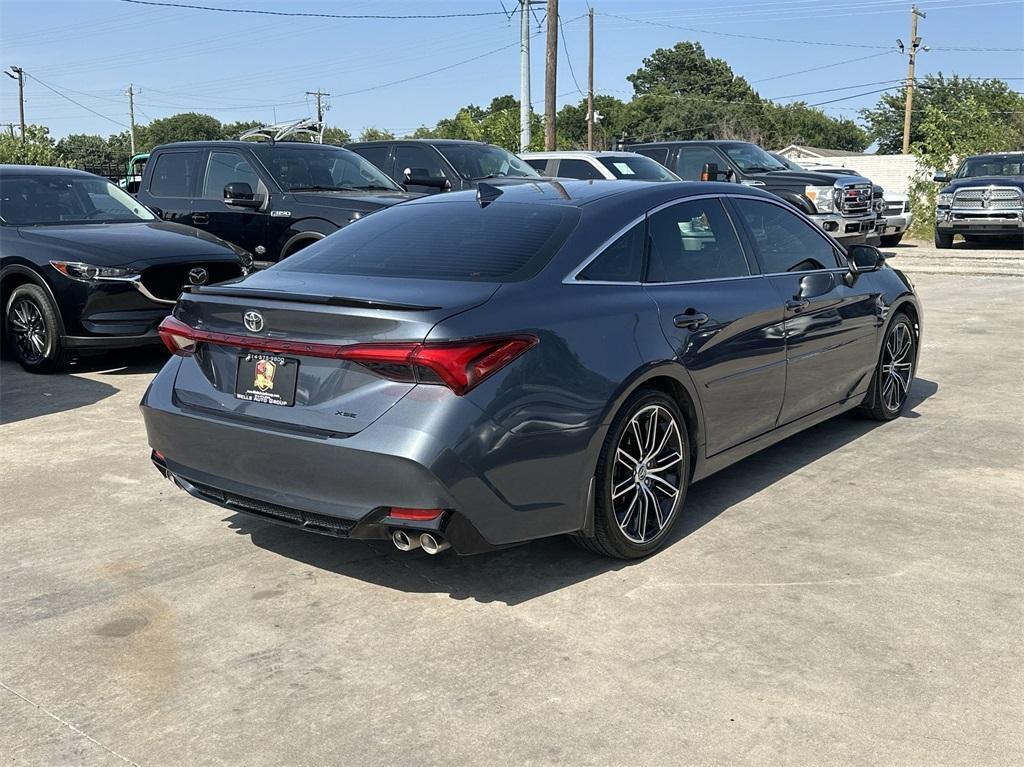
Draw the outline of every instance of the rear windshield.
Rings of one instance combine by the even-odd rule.
[[[288,271],[342,275],[492,282],[511,282],[524,280],[536,274],[562,246],[580,216],[578,210],[569,206],[495,202],[482,208],[476,201],[401,204],[375,213],[350,225],[282,262],[277,268]]]

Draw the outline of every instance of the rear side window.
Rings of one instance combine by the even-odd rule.
[[[734,203],[752,235],[765,272],[769,274],[835,268],[839,265],[835,249],[812,225],[782,206],[756,200],[744,199],[735,199]]]
[[[524,161],[531,167],[539,173],[543,175],[547,173],[548,158],[525,158]]]
[[[639,282],[642,277],[645,225],[642,221],[613,242],[577,276],[578,281]]]
[[[667,147],[654,147],[650,148],[630,148],[630,150],[642,155],[646,156],[654,160],[663,165],[667,165],[669,150]]]
[[[750,270],[734,228],[719,199],[710,198],[679,203],[654,214],[649,219],[650,247],[647,281],[653,283],[676,282],[740,277],[750,275]]]
[[[196,187],[196,180],[199,170],[199,153],[191,150],[186,152],[162,152],[157,157],[149,190],[153,196],[170,198],[193,197],[193,191]]]
[[[603,174],[589,162],[581,159],[560,159],[558,166],[557,175],[569,178],[583,180],[600,179],[604,178]]]
[[[343,275],[469,281],[511,282],[527,279],[537,273],[561,247],[578,220],[580,211],[570,206],[494,202],[482,208],[476,201],[402,204],[375,213],[350,225],[282,262],[278,268],[287,271]]]

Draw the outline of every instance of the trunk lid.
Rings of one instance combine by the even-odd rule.
[[[244,399],[235,394],[257,387],[253,360],[240,365],[240,360],[254,352],[245,345],[245,338],[342,346],[364,343],[423,341],[435,323],[486,302],[498,288],[498,284],[293,273],[271,270],[233,284],[205,287],[182,294],[174,313],[179,320],[204,331],[243,337],[236,343],[200,342],[193,356],[183,358],[175,382],[175,396],[180,405],[229,418],[309,433],[315,436],[355,434],[370,425],[411,390],[416,384],[385,380],[355,362],[293,352],[263,352],[251,360],[269,359],[273,364],[268,395],[294,401],[290,406]],[[246,323],[246,314],[257,312],[261,322]],[[267,385],[266,368],[258,390]],[[275,392],[273,386],[286,387]]]

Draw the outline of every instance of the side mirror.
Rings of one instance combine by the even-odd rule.
[[[246,182],[232,182],[225,185],[223,192],[223,200],[225,204],[241,207],[259,207],[261,201],[257,200],[250,184]]]
[[[816,272],[805,275],[801,279],[799,285],[799,291],[795,298],[800,299],[808,299],[823,295],[833,290],[836,285],[835,275],[830,272]]]
[[[423,186],[440,190],[445,190],[450,189],[450,183],[447,178],[428,175],[426,171],[422,169],[414,169],[406,168],[403,173],[404,185]]]
[[[849,274],[856,275],[880,270],[885,262],[885,256],[878,248],[868,245],[854,245],[849,248],[847,253],[849,266]]]
[[[947,183],[951,180],[951,176],[949,172],[943,171],[944,172],[939,172],[934,175],[933,181],[941,183]]]

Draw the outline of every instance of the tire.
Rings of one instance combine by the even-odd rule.
[[[937,249],[948,249],[953,247],[953,233],[943,233],[936,229],[934,237],[934,244]]]
[[[881,421],[890,421],[899,416],[907,400],[916,370],[917,347],[912,324],[908,316],[900,311],[894,318],[886,332],[881,351],[867,396],[860,408],[860,412],[870,418]]]
[[[594,538],[575,538],[581,546],[595,553],[618,559],[635,559],[644,557],[659,549],[669,537],[678,520],[684,503],[690,476],[690,448],[685,422],[678,405],[664,393],[655,389],[641,388],[629,398],[611,424],[597,464],[594,532]],[[635,459],[647,457],[646,463]]]
[[[901,241],[903,237],[903,232],[898,234],[886,235],[880,238],[881,245],[884,247],[896,247]]]
[[[51,373],[63,369],[71,360],[71,353],[63,347],[61,336],[61,324],[55,308],[42,288],[34,284],[26,284],[18,287],[12,292],[4,311],[4,337],[7,349],[26,371],[34,373]]]

